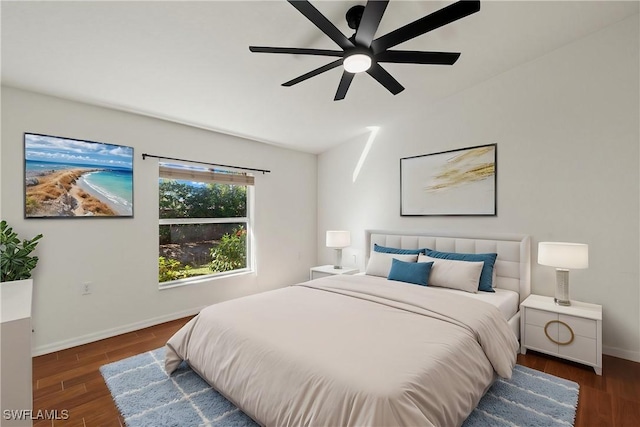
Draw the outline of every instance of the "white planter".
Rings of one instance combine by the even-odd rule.
[[[32,381],[31,316],[33,279],[24,280],[0,283],[0,303],[1,333],[0,382],[1,408],[3,418],[10,410],[32,410]],[[5,420],[7,425],[16,426],[33,426],[30,417],[20,420]]]
[[[5,282],[0,283],[0,302],[1,306],[0,311],[2,323],[15,320],[31,317],[32,299],[33,279],[26,279],[24,280]]]

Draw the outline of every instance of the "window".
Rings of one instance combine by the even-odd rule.
[[[160,287],[172,286],[186,283],[197,277],[228,274],[232,272],[247,271],[251,270],[250,242],[251,231],[250,210],[251,191],[254,181],[253,176],[230,171],[214,170],[200,167],[160,163],[159,172],[159,277]]]

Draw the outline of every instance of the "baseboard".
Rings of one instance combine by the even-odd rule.
[[[67,340],[60,341],[40,346],[34,348],[32,352],[33,357],[54,352],[89,343],[145,328],[196,314],[200,312],[205,306],[190,309],[130,324],[89,334],[79,337]]]
[[[620,358],[640,363],[640,352],[617,348],[615,347],[603,346],[603,354]]]

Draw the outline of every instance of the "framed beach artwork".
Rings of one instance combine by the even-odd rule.
[[[497,144],[484,145],[410,157],[400,158],[401,208],[401,216],[419,216],[434,215],[447,216],[454,215],[493,216],[497,215],[496,189],[497,185]]]
[[[133,147],[30,133],[24,133],[25,191],[24,200],[25,218],[58,218],[133,217]]]

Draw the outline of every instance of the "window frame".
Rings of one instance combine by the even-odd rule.
[[[168,289],[213,281],[223,278],[232,276],[250,274],[254,273],[253,230],[253,222],[254,184],[245,183],[217,182],[222,185],[241,185],[246,187],[246,216],[242,217],[210,218],[160,218],[158,205],[158,238],[160,234],[160,227],[164,225],[186,225],[238,223],[245,223],[246,235],[246,266],[243,268],[222,272],[206,274],[163,282],[158,281],[158,286],[159,290]],[[159,167],[158,176],[158,190],[161,179],[183,181],[182,179],[161,176],[163,175]],[[179,166],[193,167],[195,165],[189,164],[175,163]],[[224,169],[215,171],[234,172],[236,171]],[[167,167],[167,163],[158,163],[162,167]],[[194,179],[191,182],[208,182]],[[158,204],[159,202],[160,193],[158,193]],[[160,252],[156,255],[160,257]]]

